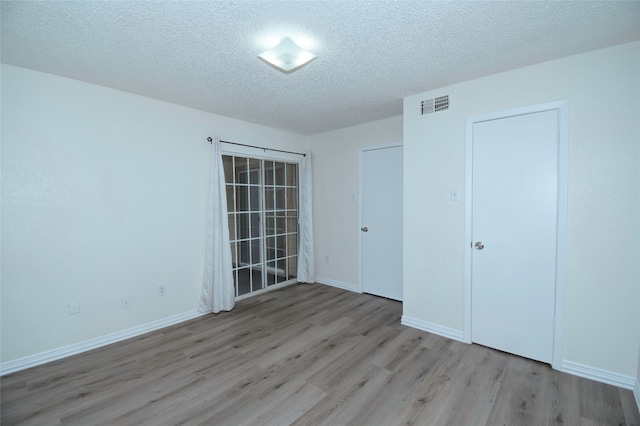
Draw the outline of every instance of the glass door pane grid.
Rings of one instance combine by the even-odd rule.
[[[285,283],[296,278],[297,263],[298,235],[298,164],[224,155],[223,160],[227,190],[231,247],[234,264],[234,277],[237,297],[274,284]]]
[[[297,164],[274,161],[265,161],[265,232],[266,238],[265,242],[267,266],[267,286],[294,279],[297,266]]]
[[[234,261],[233,268],[236,297],[263,288],[262,265],[262,235],[260,215],[262,206],[261,197],[261,161],[244,157],[223,156],[223,162],[225,166],[225,179],[227,186],[227,199],[229,216],[230,238],[232,254]]]

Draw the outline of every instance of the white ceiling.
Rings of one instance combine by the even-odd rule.
[[[497,2],[384,0],[256,1],[73,1],[1,1],[1,59],[4,63],[73,78],[234,118],[308,135],[402,114],[402,97],[450,84],[532,64],[640,39],[640,1],[511,1]],[[297,72],[285,75],[259,61],[256,56],[286,36],[307,45],[319,58]]]

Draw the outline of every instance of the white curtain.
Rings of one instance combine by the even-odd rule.
[[[234,308],[235,297],[228,223],[225,180],[220,143],[217,137],[212,140],[210,176],[208,196],[206,247],[204,273],[200,304],[198,310],[204,313],[228,311]]]
[[[299,192],[300,196],[299,213],[299,237],[298,260],[297,278],[298,282],[312,283],[315,281],[313,235],[312,206],[312,179],[311,156],[308,152],[303,159],[300,168],[300,185]]]

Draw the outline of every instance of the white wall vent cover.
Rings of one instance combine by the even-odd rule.
[[[420,115],[423,116],[434,113],[448,110],[450,105],[449,95],[445,95],[425,100],[424,99],[421,103]]]

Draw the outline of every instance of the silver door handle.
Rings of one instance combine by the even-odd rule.
[[[475,248],[478,250],[482,250],[484,247],[484,243],[482,242],[476,242],[475,244]]]
[[[365,226],[366,227],[361,227],[361,231],[364,232],[368,232],[368,228]]]

